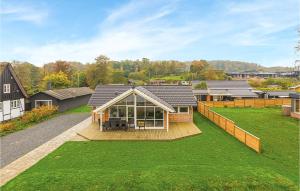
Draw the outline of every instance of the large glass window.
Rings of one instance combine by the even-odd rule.
[[[137,119],[145,119],[145,107],[137,107]]]
[[[152,103],[139,96],[136,96],[136,100],[137,102],[136,104],[137,122],[143,122],[145,125],[145,127],[152,128],[163,128],[164,110],[159,107],[156,106]],[[135,96],[131,95],[127,97],[127,98],[120,101],[115,105],[111,107],[110,108],[110,117],[113,118],[124,118],[128,119],[128,122],[134,123],[134,97]]]
[[[163,119],[163,109],[162,109],[158,107],[156,107],[155,110],[155,119]]]
[[[154,119],[154,107],[146,107],[146,119]]]
[[[126,106],[118,106],[118,114],[119,116],[117,117],[122,117],[120,118],[126,117]]]
[[[118,117],[118,111],[117,106],[112,106],[110,109],[110,117],[114,118],[112,117]]]

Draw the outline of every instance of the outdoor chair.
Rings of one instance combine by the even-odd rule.
[[[137,124],[139,128],[139,131],[142,127],[145,131],[145,120],[143,121],[138,121],[138,124]]]

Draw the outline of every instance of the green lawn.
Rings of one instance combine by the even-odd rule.
[[[92,111],[91,107],[87,105],[82,105],[84,106],[80,106],[66,111],[63,113],[78,113],[91,112]]]
[[[42,160],[34,166],[11,181],[1,189],[6,190],[138,190],[259,190],[297,190],[298,180],[298,166],[291,167],[298,161],[298,145],[293,142],[298,142],[297,122],[289,119],[282,120],[281,125],[292,130],[281,136],[288,143],[276,148],[265,143],[263,154],[258,154],[245,146],[227,134],[221,129],[195,112],[194,119],[197,126],[204,132],[200,135],[175,141],[110,141],[88,142],[68,142]],[[264,120],[271,122],[261,129],[262,132],[267,131],[273,136],[277,136],[279,128],[272,128],[273,121],[281,117],[276,110],[265,110],[265,113],[271,113]],[[262,118],[257,110],[254,115],[258,118],[252,125]],[[265,141],[265,133],[257,134]],[[247,114],[247,110],[239,111],[240,115]],[[294,153],[286,156],[282,153]]]

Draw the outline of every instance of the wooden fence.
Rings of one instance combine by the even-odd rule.
[[[276,99],[237,99],[233,101],[208,101],[206,103],[205,101],[206,105],[213,107],[256,107],[260,108],[265,107],[272,106],[291,105],[291,99],[289,98],[278,98]]]
[[[231,120],[211,110],[210,106],[202,102],[198,102],[198,112],[199,112],[213,122],[224,130],[231,135],[252,149],[259,153],[261,152],[261,147],[260,138],[259,138],[244,130],[239,127]]]

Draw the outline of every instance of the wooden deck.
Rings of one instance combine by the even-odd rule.
[[[171,140],[178,139],[199,134],[201,133],[201,131],[194,123],[190,122],[186,123],[170,123],[169,130],[170,131],[162,130],[139,130],[121,131],[117,131],[101,132],[97,123],[91,123],[88,127],[83,130],[79,132],[77,132],[78,135],[83,137],[89,140]]]

